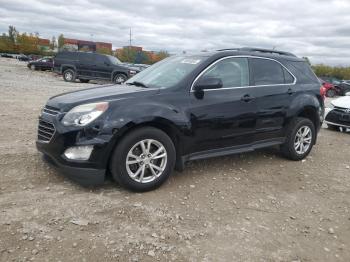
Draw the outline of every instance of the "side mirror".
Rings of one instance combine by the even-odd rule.
[[[218,89],[223,87],[223,84],[221,79],[220,78],[208,77],[203,77],[205,78],[200,78],[195,84],[194,89],[196,92],[201,91],[202,91],[205,89]]]

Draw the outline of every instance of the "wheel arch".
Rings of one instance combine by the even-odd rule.
[[[175,147],[176,153],[176,169],[181,170],[183,169],[183,165],[181,156],[183,151],[183,145],[181,137],[181,133],[176,126],[176,125],[169,120],[164,118],[158,118],[156,119],[148,120],[137,122],[130,122],[119,129],[115,129],[112,143],[108,158],[107,167],[111,166],[110,165],[110,160],[112,156],[114,151],[118,145],[118,144],[126,135],[135,130],[145,127],[153,127],[158,129],[162,131],[168,135],[172,141]]]

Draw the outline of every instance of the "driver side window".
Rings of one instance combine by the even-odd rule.
[[[217,63],[213,66],[200,77],[203,78],[220,78],[223,84],[223,88],[238,87],[249,86],[249,73],[248,58],[227,58]]]

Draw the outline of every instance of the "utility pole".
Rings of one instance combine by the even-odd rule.
[[[128,58],[129,62],[131,62],[130,51],[131,46],[132,42],[132,33],[131,28],[130,26],[129,35],[129,39],[128,54]]]

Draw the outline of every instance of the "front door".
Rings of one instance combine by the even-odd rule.
[[[209,77],[220,78],[223,84],[222,88],[217,89],[203,90],[204,94],[201,98],[195,91],[191,91],[191,104],[190,108],[191,122],[194,137],[192,153],[214,149],[233,147],[238,147],[252,143],[254,136],[256,125],[256,106],[253,97],[254,88],[249,88],[249,72],[248,59],[231,57],[222,59],[216,62],[206,69],[193,85],[202,78]]]

